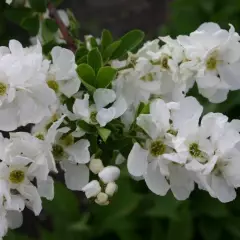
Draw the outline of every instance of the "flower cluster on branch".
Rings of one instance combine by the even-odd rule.
[[[9,138],[0,137],[0,217],[0,235],[4,236],[9,228],[21,227],[22,221],[22,212],[26,206],[38,216],[42,209],[41,198],[54,199],[54,175],[59,172],[64,174],[66,186],[71,190],[84,192],[87,198],[100,205],[108,205],[118,188],[117,181],[120,175],[120,169],[126,163],[129,174],[136,181],[144,180],[147,186],[153,193],[162,196],[171,190],[177,200],[186,200],[195,187],[209,192],[212,197],[217,198],[222,202],[234,201],[236,195],[235,189],[240,186],[240,120],[229,121],[227,116],[219,113],[209,113],[203,116],[203,108],[196,98],[189,96],[189,90],[195,85],[198,89],[199,93],[213,103],[220,103],[227,99],[229,91],[240,90],[240,37],[231,24],[228,32],[215,23],[205,23],[188,36],[178,36],[175,40],[168,36],[149,41],[136,50],[144,38],[143,32],[135,29],[114,42],[110,31],[104,30],[100,40],[88,35],[84,41],[71,41],[71,46],[60,29],[54,32],[54,46],[45,54],[46,40],[42,34],[46,26],[42,22],[37,37],[30,39],[36,44],[25,48],[16,40],[11,40],[8,47],[0,46],[0,131],[9,132]],[[56,16],[62,20],[65,30],[71,25],[66,13],[60,12],[54,15],[55,8],[41,15],[41,20]],[[30,133],[17,131],[19,126],[33,125]],[[73,42],[78,50],[73,52]]]

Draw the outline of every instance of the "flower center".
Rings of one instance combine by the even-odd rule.
[[[97,114],[97,112],[93,111],[92,113],[91,111],[90,117],[91,123],[96,124],[97,122],[96,118]]]
[[[141,80],[148,82],[150,82],[154,80],[153,74],[152,73],[148,73],[148,74],[142,77],[141,76]]]
[[[0,96],[4,96],[6,94],[7,90],[7,85],[5,83],[1,82],[0,83]]]
[[[67,134],[69,135],[64,136],[61,138],[62,142],[65,146],[69,146],[74,144],[74,138],[71,134]]]
[[[39,133],[35,135],[35,137],[41,140],[45,140],[45,138],[44,134],[40,133]]]
[[[14,170],[10,172],[9,179],[11,183],[15,184],[19,184],[23,182],[25,177],[25,173],[21,170]]]
[[[217,52],[213,52],[209,57],[206,62],[206,68],[211,71],[211,70],[215,70],[217,66],[218,61],[217,58]]]
[[[56,92],[56,94],[59,90],[59,86],[57,82],[53,80],[48,80],[47,83],[49,88],[50,88]]]
[[[52,147],[52,153],[55,158],[58,158],[63,156],[64,154],[64,150],[62,146],[57,144],[54,144]]]
[[[195,158],[200,157],[201,157],[202,153],[200,149],[199,150],[199,145],[197,143],[193,143],[191,144],[190,144],[189,148],[189,152],[191,156]]]
[[[170,129],[166,132],[174,136],[177,136],[178,133],[179,132],[173,129]]]
[[[150,152],[152,156],[156,157],[161,155],[165,153],[166,147],[164,143],[160,140],[158,140],[153,142],[152,141],[150,148]]]

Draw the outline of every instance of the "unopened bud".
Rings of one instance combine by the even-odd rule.
[[[109,183],[108,183],[106,187],[105,192],[108,196],[113,196],[116,191],[117,191],[118,187],[116,183],[115,182],[111,182]]]
[[[97,174],[103,170],[104,168],[103,164],[101,159],[93,159],[90,161],[89,168],[94,174]]]
[[[96,180],[94,180],[90,182],[84,187],[83,187],[82,191],[84,191],[87,198],[96,197],[101,191],[101,187],[98,181]]]
[[[97,198],[95,200],[96,203],[100,205],[108,205],[109,203],[108,199],[108,195],[106,193],[100,192],[97,196]]]
[[[104,168],[98,175],[101,180],[105,183],[108,183],[113,182],[118,179],[120,175],[120,171],[118,167],[112,166],[108,166]]]

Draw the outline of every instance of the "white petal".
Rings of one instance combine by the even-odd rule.
[[[57,10],[58,13],[60,18],[63,22],[66,27],[70,27],[68,26],[70,25],[69,18],[66,11],[59,9],[61,10]]]
[[[13,106],[11,106],[4,108],[5,107],[1,107],[0,112],[0,130],[5,131],[12,131],[19,127],[18,118],[18,109]]]
[[[118,167],[112,166],[108,166],[104,168],[98,175],[101,180],[105,183],[113,182],[117,180],[118,179],[120,175],[120,171]]]
[[[5,206],[6,209],[9,210],[21,212],[25,208],[25,204],[24,200],[21,196],[17,195],[11,195],[11,199],[10,201],[6,201]]]
[[[97,110],[101,110],[100,109],[115,101],[116,97],[116,93],[113,90],[109,89],[104,89],[100,88],[96,90],[93,95],[94,101],[96,105]]]
[[[115,110],[115,117],[113,118],[117,118],[123,115],[127,109],[128,107],[126,100],[121,96],[117,98],[117,99],[112,106]]]
[[[84,95],[84,99],[80,100],[81,99],[76,99],[73,106],[73,112],[83,118],[88,118],[90,114],[89,105],[89,96],[90,95],[86,94]]]
[[[22,56],[24,55],[24,51],[22,45],[19,41],[15,40],[10,40],[9,44],[9,48],[12,54],[18,56]]]
[[[71,190],[77,191],[81,191],[83,188],[89,181],[89,170],[87,166],[83,164],[79,164],[79,165],[71,163],[72,162],[66,161],[64,161],[60,163],[62,167],[65,171],[65,175],[64,173],[65,178],[65,182],[67,187]]]
[[[21,212],[15,211],[8,211],[7,214],[8,227],[11,229],[15,229],[21,227],[21,226],[23,222],[23,216]]]
[[[219,200],[224,203],[232,201],[236,198],[236,193],[234,187],[228,185],[225,179],[221,176],[217,176],[213,175],[212,178],[212,188]]]
[[[36,216],[39,215],[42,209],[42,202],[39,194],[35,186],[31,185],[26,185],[22,184],[18,189],[19,192],[27,199],[26,204],[26,206],[32,210]]]
[[[203,23],[197,30],[198,31],[204,31],[211,34],[220,30],[221,30],[220,26],[218,24],[211,22],[205,22],[207,23]]]
[[[141,146],[137,143],[135,143],[128,157],[127,167],[130,174],[137,177],[143,176],[146,173],[148,164],[147,157],[148,159],[148,151],[141,148]]]
[[[217,87],[217,86],[220,82],[220,78],[216,76],[210,75],[205,75],[205,76],[197,78],[196,80],[199,88],[206,88]]]
[[[156,123],[153,119],[152,115],[148,114],[141,114],[137,119],[137,125],[141,127],[152,139],[156,139],[159,136],[160,132]]]
[[[150,114],[153,116],[154,120],[160,124],[161,128],[165,130],[166,129],[168,130],[170,127],[169,121],[170,117],[170,113],[168,108],[166,104],[163,100],[159,99],[151,103],[150,108]]]
[[[107,109],[103,108],[97,113],[96,119],[100,125],[101,127],[105,127],[104,126],[115,118],[116,112],[115,108],[111,107]]]
[[[49,176],[47,180],[45,181],[38,181],[38,183],[37,183],[39,195],[42,197],[44,197],[48,200],[53,200],[54,196],[54,183],[53,179]]]
[[[193,191],[194,187],[194,182],[191,178],[188,172],[184,167],[177,165],[170,164],[169,167],[170,174],[169,178],[171,187],[171,189],[176,199],[181,200],[186,200],[189,196],[192,191]]]
[[[159,168],[157,167],[152,163],[148,164],[147,173],[144,175],[145,181],[149,189],[154,193],[161,196],[165,196],[168,191],[170,186],[169,185],[165,178],[161,173]]]
[[[59,81],[59,85],[60,91],[61,92],[69,98],[74,95],[74,94],[78,92],[79,89],[81,84],[80,79],[79,80],[76,76],[75,78],[73,78],[69,80],[63,81]]]
[[[71,160],[77,163],[82,163],[80,164],[87,163],[90,161],[90,151],[89,153],[90,142],[88,140],[82,139],[72,145],[66,148],[65,151],[66,152],[71,156]]]

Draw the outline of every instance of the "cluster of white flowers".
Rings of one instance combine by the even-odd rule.
[[[105,88],[92,87],[91,91],[86,87],[86,83],[76,71],[75,55],[72,51],[58,46],[53,48],[48,57],[43,56],[40,42],[26,49],[17,40],[11,40],[8,47],[0,47],[0,130],[9,132],[14,131],[9,138],[0,137],[0,237],[4,236],[9,228],[19,227],[22,223],[22,212],[25,206],[33,211],[38,216],[42,209],[41,196],[51,200],[54,196],[54,173],[64,174],[66,186],[73,191],[83,191],[87,197],[100,205],[108,205],[118,188],[117,181],[120,175],[119,165],[123,163],[127,155],[127,167],[130,174],[136,180],[144,179],[149,189],[157,195],[165,195],[170,188],[176,198],[180,200],[187,199],[197,184],[200,189],[208,191],[211,196],[223,202],[232,201],[236,196],[235,188],[240,187],[240,120],[228,121],[227,117],[218,113],[210,113],[202,117],[203,108],[194,97],[186,97],[187,92],[196,83],[200,93],[214,103],[225,101],[229,90],[240,90],[240,71],[237,67],[240,63],[240,38],[231,25],[229,32],[224,30],[214,23],[206,23],[188,36],[180,36],[175,39],[165,37],[146,43],[136,54],[129,53],[126,61],[111,60],[111,66],[118,70],[115,79]],[[110,149],[113,145],[108,144],[118,134],[133,139],[134,144],[129,154],[123,154],[117,147],[110,150],[116,155],[115,164],[105,161],[105,154],[110,158],[115,158],[107,152],[101,155],[105,148],[93,150],[99,136]],[[34,125],[30,133],[18,132],[18,126]],[[87,36],[86,41],[86,49],[91,50],[91,45]],[[121,126],[120,133],[115,129],[115,123]],[[145,110],[139,113],[140,105],[145,105]],[[165,45],[160,46],[160,39]]]
[[[183,200],[187,199],[194,188],[195,183],[202,189],[208,191],[211,196],[217,198],[222,202],[228,202],[233,200],[236,196],[235,188],[240,187],[240,164],[239,160],[240,152],[240,120],[234,120],[229,123],[227,117],[218,113],[210,113],[204,116],[199,124],[200,117],[203,109],[194,97],[188,97],[183,99],[178,103],[173,102],[167,103],[160,99],[155,100],[150,104],[150,114],[141,114],[137,119],[137,125],[145,131],[138,134],[145,137],[141,142],[135,143],[128,157],[128,169],[130,174],[141,179],[144,179],[149,189],[156,194],[162,196],[166,194],[170,188],[174,196],[179,200]]]

